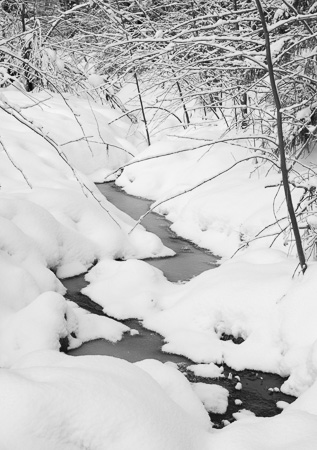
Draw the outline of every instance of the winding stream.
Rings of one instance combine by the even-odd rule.
[[[185,281],[217,265],[217,257],[210,253],[199,248],[190,242],[179,237],[170,230],[170,222],[154,212],[146,216],[142,224],[149,231],[159,236],[164,244],[175,251],[176,255],[172,257],[149,259],[145,260],[150,264],[162,270],[167,279],[172,282]],[[133,362],[149,358],[154,358],[164,362],[171,361],[177,363],[190,363],[188,359],[180,355],[165,354],[161,350],[163,343],[162,337],[158,334],[143,328],[136,319],[121,321],[131,328],[138,330],[139,334],[134,336],[126,335],[116,344],[100,339],[85,343],[80,348],[70,351],[69,354],[77,356],[87,354],[93,354],[115,356]],[[97,185],[102,194],[113,204],[136,220],[148,210],[151,204],[149,200],[127,195],[113,183],[106,183]],[[67,289],[67,296],[84,308],[94,313],[103,315],[102,308],[80,292],[87,284],[83,275],[62,281]]]
[[[196,246],[192,243],[183,239],[172,232],[170,228],[171,222],[156,213],[152,212],[143,219],[142,224],[147,230],[159,236],[164,245],[175,251],[176,255],[175,257],[148,259],[146,261],[164,272],[165,277],[170,281],[174,282],[181,281],[186,281],[197,275],[218,265],[217,262],[218,258],[211,253]],[[152,202],[148,200],[127,195],[118,187],[113,183],[106,183],[97,185],[102,194],[112,203],[125,212],[134,219],[138,220],[141,215],[148,211]]]
[[[225,415],[209,414],[215,426],[222,427],[224,420],[233,421],[233,414],[241,409],[250,410],[259,416],[272,416],[278,414],[281,410],[277,408],[276,402],[282,400],[290,403],[295,399],[282,393],[278,390],[285,380],[277,375],[246,370],[241,372],[236,372],[225,366],[224,371],[224,378],[212,379],[196,377],[193,373],[186,369],[192,362],[183,356],[167,354],[162,352],[163,338],[158,334],[143,328],[137,320],[132,319],[121,322],[140,332],[136,335],[125,334],[122,340],[115,344],[101,339],[96,340],[85,343],[80,348],[67,352],[71,355],[105,355],[118,357],[133,362],[145,359],[156,359],[162,362],[170,361],[178,364],[181,371],[183,371],[191,382],[201,382],[220,385],[229,390],[229,406]],[[142,223],[146,229],[158,235],[166,246],[173,249],[177,255],[173,257],[154,259],[148,259],[147,262],[163,271],[166,277],[172,282],[185,281],[207,270],[217,266],[217,259],[214,255],[175,235],[169,228],[170,224],[165,218],[154,213],[150,213]],[[116,206],[128,214],[136,220],[149,209],[151,202],[147,200],[127,195],[113,183],[99,184],[98,189]],[[82,307],[96,314],[103,315],[102,308],[79,291],[87,285],[83,275],[62,281],[68,291],[66,296]],[[240,392],[235,389],[236,381],[239,376],[243,387]],[[242,402],[241,406],[236,403],[237,399]]]

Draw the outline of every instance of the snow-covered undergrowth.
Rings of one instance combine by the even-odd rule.
[[[92,105],[88,101],[43,93],[30,96],[4,88],[1,92],[0,175],[0,231],[1,235],[0,310],[0,447],[7,450],[80,450],[170,450],[279,450],[316,449],[316,385],[317,365],[315,316],[316,264],[311,263],[304,278],[291,278],[296,270],[296,260],[277,249],[267,249],[268,239],[257,240],[253,248],[184,284],[172,284],[165,279],[160,271],[137,259],[172,254],[157,238],[139,226],[130,234],[135,222],[119,211],[100,195],[93,184],[129,161],[139,150],[139,138],[129,137],[130,125],[124,118],[107,125],[121,114],[105,106]],[[277,189],[264,186],[278,183],[275,175],[262,180],[259,169],[251,176],[253,160],[240,161],[250,156],[248,150],[227,144],[218,144],[210,148],[203,148],[132,165],[125,169],[118,182],[129,192],[159,201],[184,190],[235,165],[231,171],[191,192],[159,206],[159,211],[173,221],[174,230],[221,255],[228,256],[275,218],[271,204]],[[59,279],[89,271],[86,277],[90,284],[84,292],[103,306],[107,313],[116,318],[136,317],[165,337],[164,350],[187,355],[196,363],[190,368],[198,375],[219,378],[223,361],[237,369],[247,367],[290,375],[283,390],[301,396],[278,417],[271,419],[256,418],[242,410],[236,423],[222,430],[212,430],[206,410],[222,413],[227,408],[228,391],[214,386],[192,385],[171,365],[149,360],[134,364],[107,357],[71,357],[58,353],[61,339],[66,338],[73,347],[86,340],[102,337],[116,343],[129,328],[114,320],[89,314],[64,298],[65,290]],[[196,130],[183,136],[157,141],[145,154],[151,156],[187,148],[191,139],[215,138],[222,133],[216,126],[209,131]],[[244,338],[243,344],[221,340],[223,334]],[[275,198],[277,214],[283,215],[282,195]],[[142,160],[144,152],[135,157]]]

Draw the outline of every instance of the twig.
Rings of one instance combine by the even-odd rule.
[[[8,158],[12,164],[21,174],[28,186],[32,189],[32,185],[31,184],[22,170],[14,161],[11,156],[4,143],[0,135],[0,144],[2,147]]]

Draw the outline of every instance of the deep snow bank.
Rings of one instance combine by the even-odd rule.
[[[0,446],[11,450],[26,449],[75,450],[85,448],[91,450],[126,450],[130,449],[149,450],[194,450],[207,448],[209,422],[208,417],[201,404],[192,391],[189,383],[174,369],[157,362],[163,380],[176,384],[178,377],[182,378],[182,388],[175,392],[172,401],[166,393],[145,371],[125,361],[108,357],[85,357],[75,358],[53,352],[32,353],[13,368],[1,371],[0,440]],[[151,363],[147,369],[151,371]]]
[[[57,278],[69,277],[85,272],[97,260],[103,258],[141,258],[172,254],[157,237],[138,226],[133,235],[128,234],[135,222],[108,202],[99,192],[87,176],[94,177],[95,170],[101,170],[105,173],[127,161],[134,147],[124,139],[128,126],[122,121],[117,121],[115,125],[107,125],[108,121],[118,114],[109,108],[91,104],[87,101],[44,93],[32,95],[2,88],[0,92],[0,118],[2,126],[0,141],[0,232],[1,242],[0,263],[1,267],[0,282],[1,290],[0,313],[0,360],[2,365],[10,365],[15,358],[26,352],[40,348],[59,349],[59,339],[68,336],[73,346],[88,338],[100,336],[116,336],[118,340],[127,329],[105,320],[102,328],[100,318],[96,319],[83,314],[62,298],[47,292],[52,291],[64,295],[65,290]],[[95,333],[88,332],[87,324],[96,321]],[[44,326],[45,320],[41,324],[41,317],[52,318],[50,325]]]
[[[172,366],[149,360],[134,365],[116,358],[91,356],[75,358],[53,352],[32,352],[9,369],[3,369],[0,374],[1,381],[0,386],[1,397],[0,412],[0,447],[12,450],[35,450],[45,448],[52,450],[78,450],[84,448],[91,450],[138,450],[184,450],[212,450],[216,448],[222,450],[252,450],[256,448],[262,450],[314,450],[316,443],[316,409],[311,399],[316,387],[311,388],[301,399],[290,406],[279,416],[267,419],[257,418],[244,411],[238,416],[238,421],[222,430],[211,430],[207,415],[185,378]]]
[[[280,187],[280,177],[270,163],[262,159],[265,154],[226,142],[212,143],[228,136],[224,136],[225,130],[221,122],[212,127],[186,130],[161,141],[157,141],[130,161],[116,182],[130,194],[144,197],[155,200],[155,211],[166,216],[173,223],[172,230],[202,247],[211,250],[214,254],[226,257],[231,257],[239,247],[244,244],[262,248],[270,245],[276,233],[281,235],[274,242],[275,248],[291,251],[292,246],[287,233],[280,233],[281,229],[289,223],[284,219],[287,215],[283,191]],[[295,203],[302,193],[302,189],[294,189],[293,196]],[[255,239],[261,231],[266,229],[259,238]],[[274,225],[279,218],[279,225]]]

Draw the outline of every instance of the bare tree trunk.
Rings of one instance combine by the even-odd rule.
[[[22,31],[24,32],[26,31],[25,18],[25,13],[26,15],[25,8],[25,4],[26,3],[22,2],[21,7],[21,17],[22,27]]]
[[[241,126],[242,128],[246,128],[248,124],[247,122],[248,108],[248,96],[246,92],[242,94],[241,98],[241,102],[244,107],[241,109],[242,119]]]
[[[142,94],[140,88],[139,82],[136,70],[134,67],[134,76],[136,83],[137,90],[140,104],[142,114],[145,128],[147,141],[147,142],[150,147],[151,143],[149,131],[148,124],[145,112],[144,104],[143,103]]]
[[[263,9],[260,0],[255,0],[260,17],[265,38],[266,48],[266,53],[269,77],[276,109],[276,113],[278,137],[278,142],[280,158],[280,165],[286,202],[291,222],[296,244],[300,265],[303,273],[305,273],[307,266],[303,249],[301,238],[293,204],[288,179],[288,171],[286,161],[284,141],[282,116],[281,109],[281,105],[278,91],[275,80],[274,71],[270,47],[270,39]]]
[[[190,120],[189,116],[184,99],[183,94],[179,81],[177,79],[176,84],[178,89],[179,95],[181,100],[184,113],[185,123],[186,121],[186,127],[190,124]],[[175,75],[174,71],[173,72]]]
[[[30,72],[30,68],[27,62],[23,64],[25,80],[25,85],[26,91],[31,92],[34,88],[34,84],[31,79],[32,77]],[[22,52],[22,57],[23,57],[25,61],[29,61],[31,56],[32,48],[32,41],[29,41],[23,49]],[[23,1],[21,5],[21,15],[22,31],[25,32],[26,30],[26,11],[25,2]]]
[[[237,0],[233,0],[233,3],[234,11],[237,11],[238,9]],[[235,27],[235,28],[238,32],[239,29],[239,25],[238,22],[236,22]]]

